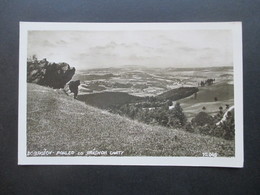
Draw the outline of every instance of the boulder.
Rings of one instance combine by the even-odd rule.
[[[63,62],[61,63],[49,63],[46,59],[40,60],[35,59],[27,62],[27,82],[31,83],[35,83],[41,85],[50,87],[56,89],[64,88],[65,84],[70,81],[75,73],[75,67],[71,68],[68,64]]]

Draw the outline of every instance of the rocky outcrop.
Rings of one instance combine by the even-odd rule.
[[[75,73],[75,68],[71,68],[68,63],[51,63],[49,62],[45,59],[41,60],[33,59],[32,60],[28,60],[27,65],[27,82],[31,83],[35,83],[41,85],[50,87],[55,89],[64,88],[65,84],[70,81]]]

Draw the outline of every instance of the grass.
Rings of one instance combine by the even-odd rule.
[[[33,84],[28,84],[27,130],[27,151],[42,151],[45,149],[49,151],[69,151],[84,152],[92,150],[101,151],[124,151],[123,156],[202,156],[202,152],[209,152],[218,153],[218,156],[234,156],[234,141],[229,141],[213,137],[194,134],[186,132],[180,129],[172,129],[156,126],[147,125],[123,117],[118,115],[114,115],[103,110],[89,106],[66,95],[60,90],[55,90]]]

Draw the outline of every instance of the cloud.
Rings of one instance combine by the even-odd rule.
[[[44,40],[42,44],[43,47],[51,47],[56,46],[48,40]]]
[[[208,47],[204,48],[199,48],[183,47],[178,47],[177,50],[181,51],[179,52],[190,53],[202,53],[207,54],[217,52],[217,50],[213,48]]]
[[[188,67],[204,65],[216,66],[219,64],[223,64],[232,62],[232,33],[225,31],[197,31],[192,31],[36,31],[28,33],[28,55],[36,54],[40,58],[46,58],[50,61],[65,61],[72,64],[81,69],[90,67],[103,66],[120,66],[124,64],[129,64],[144,65],[148,66],[152,64],[156,66],[178,66],[182,65]]]
[[[56,45],[59,46],[67,46],[68,43],[66,41],[62,40],[58,40],[57,42],[56,40]]]

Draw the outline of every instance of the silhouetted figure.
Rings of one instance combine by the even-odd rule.
[[[75,80],[77,81],[72,81],[68,84],[69,86],[70,91],[73,93],[74,93],[74,99],[76,99],[78,94],[78,87],[80,84],[80,80]]]

